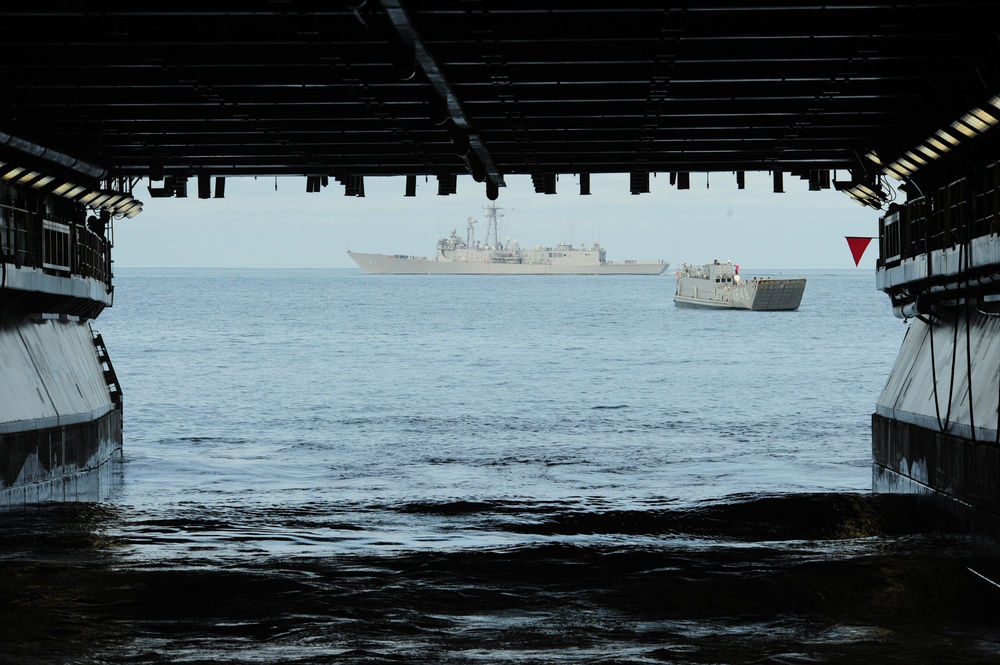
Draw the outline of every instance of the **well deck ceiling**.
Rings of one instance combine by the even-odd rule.
[[[317,3],[269,2],[218,3],[205,0],[194,10],[136,8],[111,12],[79,2],[51,2],[27,9],[2,9],[4,55],[0,62],[0,143],[19,141],[104,168],[116,176],[209,175],[315,175],[348,176],[469,174],[501,184],[505,174],[756,171],[779,170],[800,175],[816,169],[857,169],[860,157],[874,150],[884,161],[894,159],[1000,93],[1000,47],[992,2],[829,3],[821,5],[724,2],[691,3],[506,0],[502,2],[393,0]]]

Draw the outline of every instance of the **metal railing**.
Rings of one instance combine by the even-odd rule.
[[[892,207],[879,223],[880,253],[877,268],[890,269],[909,259],[935,251],[954,247],[983,236],[1000,234],[1000,164],[994,163],[978,174],[958,180],[927,195],[912,199],[904,205]]]
[[[18,268],[26,267],[40,269],[47,273],[64,277],[79,276],[96,279],[111,289],[112,271],[110,244],[108,239],[83,225],[67,220],[46,218],[39,214],[15,205],[0,204],[0,261]]]

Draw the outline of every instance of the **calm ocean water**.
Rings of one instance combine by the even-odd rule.
[[[656,663],[997,662],[1000,639],[990,597],[962,564],[962,544],[929,529],[912,497],[871,497],[870,415],[906,330],[867,271],[783,271],[809,278],[801,309],[792,313],[704,311],[673,306],[674,271],[659,277],[368,276],[356,270],[119,270],[114,307],[97,319],[125,392],[125,456],[120,487],[100,504],[44,507],[9,516],[0,526],[0,662],[151,663]]]

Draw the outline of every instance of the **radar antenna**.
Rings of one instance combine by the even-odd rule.
[[[467,225],[466,252],[467,260],[471,255],[471,251],[473,250],[475,242],[475,238],[474,225],[478,222],[470,215],[467,219]]]

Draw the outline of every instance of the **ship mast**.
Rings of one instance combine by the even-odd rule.
[[[500,247],[498,232],[498,218],[503,218],[503,209],[497,207],[496,203],[494,202],[489,205],[484,207],[488,221],[485,242],[487,247],[498,248]]]

